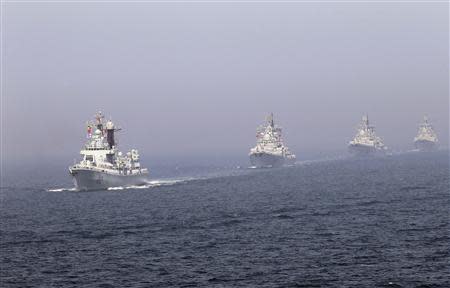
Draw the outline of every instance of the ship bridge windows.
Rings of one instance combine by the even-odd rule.
[[[85,155],[85,160],[88,161],[93,161],[94,159],[93,160],[93,155]]]

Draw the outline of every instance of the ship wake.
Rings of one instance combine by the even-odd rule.
[[[168,186],[183,183],[191,180],[195,180],[198,178],[186,178],[182,179],[167,179],[153,180],[149,181],[145,184],[141,185],[119,186],[115,187],[110,187],[104,190],[113,191],[121,190],[140,189],[147,189],[155,187],[166,186]],[[71,187],[69,188],[56,188],[46,189],[47,192],[75,192],[79,191],[75,187]]]
[[[48,189],[45,191],[50,192],[64,192],[77,191],[75,187],[70,187],[72,188],[60,188]]]
[[[169,186],[186,182],[193,179],[173,179],[169,180],[163,179],[165,180],[156,180],[148,181],[147,184],[140,185],[120,186],[114,187],[110,187],[106,190],[112,191],[119,190],[140,189],[146,189],[156,187],[165,186]]]

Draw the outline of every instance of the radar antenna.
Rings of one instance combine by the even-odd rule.
[[[273,113],[269,113],[271,114],[268,116],[267,115],[267,120],[268,124],[272,127],[274,127]]]

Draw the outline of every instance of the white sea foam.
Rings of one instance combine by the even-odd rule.
[[[185,182],[191,180],[193,180],[193,178],[188,178],[184,179],[168,179],[156,180],[148,181],[147,184],[141,185],[122,186],[114,187],[110,187],[106,190],[113,191],[118,190],[139,189],[146,189],[154,187],[165,186],[173,185],[179,183]]]
[[[115,187],[110,187],[106,189],[108,190],[121,190],[125,189],[125,187],[119,186]]]
[[[75,187],[71,187],[73,188],[61,188],[47,189],[47,192],[60,192],[73,191],[77,191]]]
[[[197,178],[185,178],[181,179],[168,179],[152,180],[147,182],[147,184],[141,185],[122,186],[112,187],[107,188],[107,190],[111,191],[115,191],[133,189],[146,189],[154,187],[165,186],[173,185],[179,183],[186,182],[192,180],[199,179]],[[73,192],[78,190],[74,187],[70,187],[72,188],[54,188],[48,189],[45,191],[50,192]]]

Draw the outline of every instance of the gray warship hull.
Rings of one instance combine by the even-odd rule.
[[[423,152],[429,152],[436,151],[437,149],[437,145],[436,143],[432,141],[422,140],[418,140],[414,142],[415,148]]]
[[[377,148],[373,146],[358,144],[351,144],[348,149],[350,154],[357,157],[369,157],[380,156],[385,155],[385,151],[379,148]]]
[[[250,154],[250,161],[252,166],[255,167],[259,168],[270,167],[280,167],[286,165],[292,165],[295,163],[295,159],[287,158],[281,155],[276,155],[268,153],[260,152],[261,153],[256,153]]]
[[[111,187],[123,187],[145,185],[148,181],[148,174],[146,173],[139,174],[133,175],[117,175],[93,170],[85,169],[71,169],[70,173],[73,177],[74,183],[77,190],[82,191],[105,190]]]

